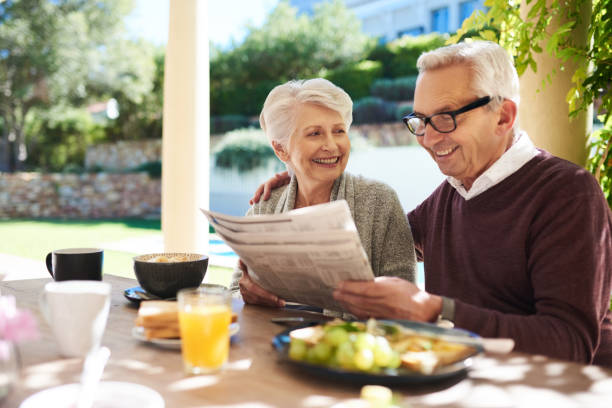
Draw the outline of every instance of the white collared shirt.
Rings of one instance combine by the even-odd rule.
[[[519,169],[539,153],[538,151],[528,136],[526,132],[522,132],[514,138],[513,143],[509,149],[503,153],[501,157],[476,179],[468,192],[459,180],[451,176],[447,177],[447,180],[465,200],[469,200],[484,192],[499,183]]]

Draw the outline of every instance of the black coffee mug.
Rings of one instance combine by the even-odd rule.
[[[102,281],[103,249],[95,248],[69,248],[57,250],[47,254],[46,259],[46,265],[49,272],[55,281],[76,280],[93,280]]]

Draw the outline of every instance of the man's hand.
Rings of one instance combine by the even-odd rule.
[[[442,304],[441,297],[433,295],[419,289],[411,282],[395,277],[378,277],[373,281],[342,281],[334,291],[333,296],[347,311],[362,319],[370,317],[404,319],[429,322],[434,321],[441,312]]]
[[[243,275],[239,282],[239,286],[242,297],[245,303],[250,304],[256,304],[277,307],[284,307],[286,302],[282,299],[264,289],[258,285],[250,278],[246,265],[240,259],[239,266],[243,273]]]
[[[291,179],[287,171],[283,171],[285,172],[278,173],[258,187],[254,195],[250,200],[250,205],[252,205],[259,202],[261,197],[266,202],[270,197],[271,191],[276,188],[283,186],[289,183]]]

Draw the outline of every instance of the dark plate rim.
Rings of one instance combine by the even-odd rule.
[[[339,368],[333,368],[301,361],[292,360],[288,356],[289,333],[293,330],[318,324],[319,323],[311,323],[291,327],[277,334],[272,340],[272,344],[279,358],[279,362],[315,376],[344,381],[374,384],[399,385],[404,384],[414,384],[436,382],[466,374],[468,369],[472,366],[474,357],[483,352],[482,347],[476,347],[476,351],[462,360],[447,366],[428,375],[407,370],[400,370],[399,374],[389,373],[368,373],[344,370]],[[461,329],[450,329],[439,327],[433,324],[402,320],[380,319],[381,322],[397,323],[414,330],[437,334],[443,334],[469,337],[479,339],[477,334]]]
[[[148,300],[175,300],[175,297],[169,298],[162,298],[155,295],[150,294],[140,286],[136,286],[124,289],[123,294],[125,298],[132,302],[139,305],[141,301]],[[131,293],[135,292],[142,292],[147,294],[147,295],[153,297],[150,299],[146,299],[139,296],[135,296]]]

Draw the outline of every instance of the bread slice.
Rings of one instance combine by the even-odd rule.
[[[176,328],[144,328],[144,335],[147,340],[154,339],[154,338],[161,339],[159,338],[168,339],[180,338],[180,332],[177,326]]]
[[[154,300],[150,301],[141,301],[135,325],[147,328],[164,328],[170,326],[178,327],[178,307],[176,301],[159,301]]]
[[[162,301],[152,300],[150,301],[142,301],[140,305],[135,323],[136,325],[144,328],[144,334],[147,339],[158,338],[180,338],[180,334],[177,301]],[[237,314],[232,313],[231,323],[237,322]]]

